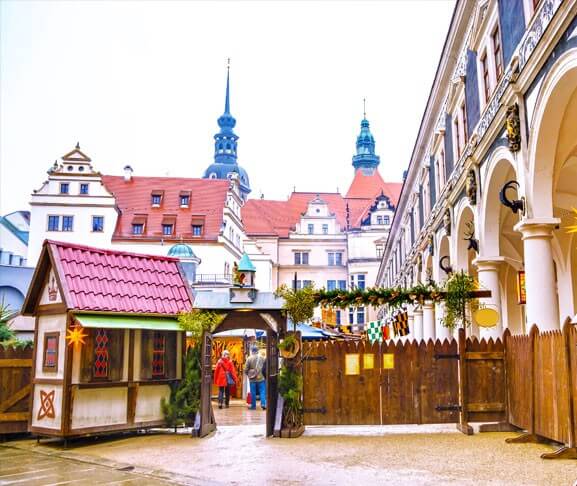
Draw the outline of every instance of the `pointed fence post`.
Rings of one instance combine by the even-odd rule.
[[[459,365],[459,386],[460,408],[460,420],[457,425],[457,429],[466,435],[473,435],[473,428],[468,423],[468,395],[467,372],[466,349],[467,342],[465,329],[463,327],[458,329],[458,343]]]
[[[545,441],[535,434],[535,420],[536,408],[535,404],[536,400],[535,381],[536,368],[535,363],[535,343],[539,334],[538,326],[534,323],[529,333],[530,339],[530,351],[529,355],[531,366],[531,370],[529,378],[530,386],[530,400],[528,405],[530,412],[530,420],[529,427],[526,433],[524,433],[517,437],[505,439],[507,443],[539,443]]]
[[[575,378],[572,376],[571,363],[571,334],[573,330],[569,318],[564,323],[562,330],[565,357],[564,362],[564,366],[561,372],[566,374],[568,382],[567,399],[567,406],[568,414],[567,418],[568,436],[568,442],[557,450],[553,452],[540,454],[542,459],[577,459],[577,455],[575,421],[575,393],[574,382]]]

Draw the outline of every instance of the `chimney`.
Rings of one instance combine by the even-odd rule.
[[[132,178],[133,169],[132,168],[130,165],[126,165],[124,168],[124,178],[125,182],[130,182]]]

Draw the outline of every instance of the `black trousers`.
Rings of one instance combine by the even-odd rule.
[[[227,386],[219,386],[218,401],[218,403],[222,405],[224,400],[225,405],[229,405],[230,399],[230,388],[227,384]]]

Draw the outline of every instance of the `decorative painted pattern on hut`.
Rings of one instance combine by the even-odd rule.
[[[164,422],[160,401],[170,395],[170,384],[182,378],[182,360],[185,338],[177,323],[177,314],[192,308],[192,295],[177,259],[107,250],[46,240],[23,308],[23,314],[35,317],[35,328],[30,431],[35,434],[65,438],[107,432],[161,426]]]

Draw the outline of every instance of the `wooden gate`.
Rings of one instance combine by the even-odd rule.
[[[33,352],[32,348],[18,349],[10,347],[5,348],[0,345],[0,434],[20,433],[28,431],[29,407],[29,398],[31,387],[32,358]]]
[[[304,397],[305,425],[370,425],[393,424],[456,423],[459,415],[458,368],[457,341],[441,341],[371,344],[364,342],[344,342],[305,343],[303,353]]]
[[[278,354],[278,337],[276,332],[271,331],[267,331],[267,360],[266,364],[267,390],[267,405],[266,436],[272,436],[274,431],[276,410],[277,410],[278,388],[279,359]]]
[[[200,437],[204,437],[216,429],[216,424],[212,407],[211,399],[212,385],[212,335],[209,333],[204,333],[202,337],[201,362],[201,386],[200,409],[195,421],[195,425],[193,435]]]

